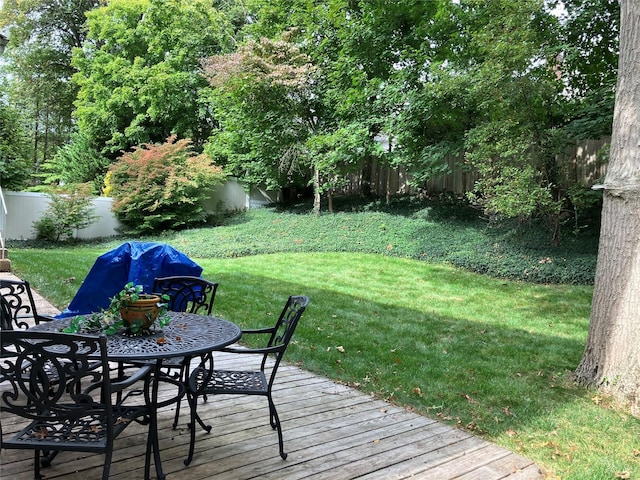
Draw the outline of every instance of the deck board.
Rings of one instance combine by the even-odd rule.
[[[219,396],[200,403],[198,408],[205,422],[213,426],[210,434],[197,427],[194,461],[188,468],[183,465],[189,445],[188,408],[183,404],[178,429],[171,429],[175,405],[159,410],[159,434],[164,473],[169,477],[183,480],[294,479],[399,479],[414,478],[437,479],[507,479],[512,480],[541,478],[539,469],[529,460],[460,430],[372,398],[368,395],[286,364],[274,391],[274,398],[282,420],[287,461],[280,459],[277,446],[277,434],[269,427],[266,399],[259,397]],[[133,424],[116,441],[110,479],[131,480],[143,478],[145,427]],[[100,478],[103,456],[63,452],[45,472],[47,480],[62,479],[75,480]],[[1,451],[1,477],[17,480],[32,480],[32,454],[28,451]],[[217,354],[218,364],[228,368],[247,366],[247,360],[237,356],[227,359],[225,354]],[[9,421],[2,424],[5,431],[14,430],[18,425]],[[172,394],[166,386],[161,393],[165,396]]]
[[[198,427],[194,460],[188,468],[183,465],[189,446],[188,405],[183,401],[178,429],[171,429],[175,404],[159,410],[159,439],[164,472],[168,479],[193,480],[294,479],[398,479],[530,480],[542,478],[539,468],[530,460],[463,431],[373,398],[366,394],[290,365],[282,365],[274,389],[274,398],[282,423],[287,461],[278,456],[277,434],[269,427],[267,403],[264,397],[236,396],[218,396],[199,403],[198,410],[204,421],[212,425],[212,431],[208,434]],[[146,437],[145,426],[132,425],[116,440],[110,476],[112,480],[142,480]],[[43,473],[47,480],[92,480],[101,477],[103,456],[63,451]],[[3,450],[0,454],[0,479],[29,480],[33,478],[31,451]],[[216,354],[216,368],[243,368],[250,360],[240,355]],[[3,417],[2,426],[5,433],[16,429],[18,424]],[[168,385],[159,392],[163,398],[172,395]],[[156,477],[152,464],[152,478]]]

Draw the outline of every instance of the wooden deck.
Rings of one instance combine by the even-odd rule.
[[[269,426],[267,402],[264,397],[218,396],[198,405],[202,418],[214,427],[209,435],[198,428],[194,460],[188,468],[183,465],[189,444],[188,410],[184,404],[179,426],[175,431],[171,427],[175,405],[159,410],[159,434],[163,469],[168,479],[192,480],[207,479],[339,479],[439,479],[517,480],[542,478],[539,468],[531,461],[467,433],[370,397],[358,391],[289,365],[282,365],[274,389],[274,398],[282,421],[287,461],[278,456],[277,435]],[[146,438],[145,426],[131,425],[116,441],[110,479],[142,480]],[[43,470],[47,480],[93,480],[101,477],[103,456],[64,452],[55,459],[53,465]],[[32,452],[3,450],[0,454],[0,479],[32,480]],[[221,368],[240,368],[249,361],[237,355],[216,354],[216,365]],[[5,433],[17,427],[4,418],[2,426]]]

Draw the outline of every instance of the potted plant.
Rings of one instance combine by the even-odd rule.
[[[128,282],[124,288],[111,299],[107,312],[114,318],[121,318],[124,324],[132,334],[138,334],[149,330],[156,320],[157,320],[161,329],[170,321],[167,312],[169,296],[165,294],[161,295],[143,293],[143,286],[134,284],[134,282]]]
[[[62,330],[68,333],[76,333],[80,332],[91,333],[103,332],[108,335],[113,334],[126,327],[130,334],[137,335],[147,332],[156,321],[161,329],[169,323],[171,317],[167,314],[169,297],[167,294],[159,295],[143,293],[143,285],[137,285],[133,282],[128,282],[110,301],[109,307],[101,312],[85,316],[78,316],[71,320],[69,327]]]

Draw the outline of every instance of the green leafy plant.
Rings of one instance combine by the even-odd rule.
[[[143,292],[144,288],[142,285],[137,285],[133,282],[128,282],[123,289],[111,298],[110,304],[107,310],[108,314],[112,317],[121,317],[121,309],[131,306],[147,295]],[[161,301],[157,305],[159,312],[157,319],[155,320],[160,328],[164,328],[169,323],[170,318],[167,312],[168,306],[169,296],[165,294],[160,296]],[[133,334],[140,334],[144,332],[144,328],[141,322],[137,321],[128,325],[129,331]],[[146,313],[149,319],[150,313]]]
[[[132,234],[140,234],[170,229],[180,229],[205,223],[207,214],[202,202],[209,197],[212,186],[222,182],[224,175],[221,167],[214,165],[210,157],[204,154],[196,155],[191,149],[191,141],[186,139],[178,140],[173,135],[163,144],[147,144],[137,147],[131,152],[125,153],[111,168],[105,180],[106,185],[105,192],[110,192],[114,199],[113,210],[116,216]]]
[[[54,157],[44,163],[42,169],[44,173],[42,175],[44,184],[87,184],[93,194],[99,194],[103,184],[104,176],[111,162],[95,148],[87,134],[77,132],[72,134],[70,143],[58,149]]]
[[[93,313],[89,315],[80,315],[73,317],[70,321],[69,326],[64,328],[62,332],[69,333],[104,333],[107,335],[112,335],[121,330],[124,326],[123,320],[101,312],[102,313]]]
[[[121,313],[122,309],[132,305],[142,298],[149,296],[143,292],[144,288],[142,285],[137,285],[133,282],[128,282],[123,289],[111,298],[108,308],[98,313],[94,313],[86,316],[77,316],[72,319],[69,326],[62,330],[67,333],[96,333],[100,332],[110,335],[114,334],[126,327],[132,335],[139,335],[145,333],[148,329],[144,328],[142,322],[138,321],[128,324],[123,320]],[[170,321],[170,317],[168,314],[168,302],[170,299],[168,295],[163,294],[159,296],[161,300],[157,305],[159,313],[154,323],[161,329],[165,327]]]
[[[69,192],[55,193],[50,195],[50,204],[41,219],[33,223],[34,228],[38,239],[53,241],[58,241],[71,238],[73,237],[74,230],[79,230],[87,227],[94,223],[98,217],[94,213],[94,208],[92,204],[92,198],[84,187],[80,186]]]
[[[34,222],[33,225],[36,235],[36,239],[40,240],[51,241],[55,241],[58,237],[58,231],[55,220],[46,213],[42,218]]]

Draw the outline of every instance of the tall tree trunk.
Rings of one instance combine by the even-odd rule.
[[[40,103],[40,99],[38,96],[36,99],[34,125],[34,136],[33,141],[34,145],[33,158],[33,164],[35,172],[37,173],[39,169],[38,148],[39,150],[39,129]]]
[[[314,194],[313,210],[314,214],[318,215],[320,213],[321,205],[320,182],[320,173],[317,167],[318,166],[314,166],[313,181],[313,196]]]
[[[633,415],[640,416],[640,277],[640,81],[640,3],[636,0],[621,0],[621,11],[620,55],[610,161],[606,175],[602,217],[602,224],[590,325],[586,347],[582,360],[575,373],[577,380],[583,384],[600,386],[603,391],[613,394],[617,400],[627,403]]]
[[[49,103],[46,104],[45,113],[44,136],[43,158],[42,163],[44,164],[48,159],[49,144],[50,124],[50,108]]]
[[[391,196],[391,180],[392,170],[391,166],[388,165],[386,169],[386,184],[385,193],[386,205],[390,204]]]

